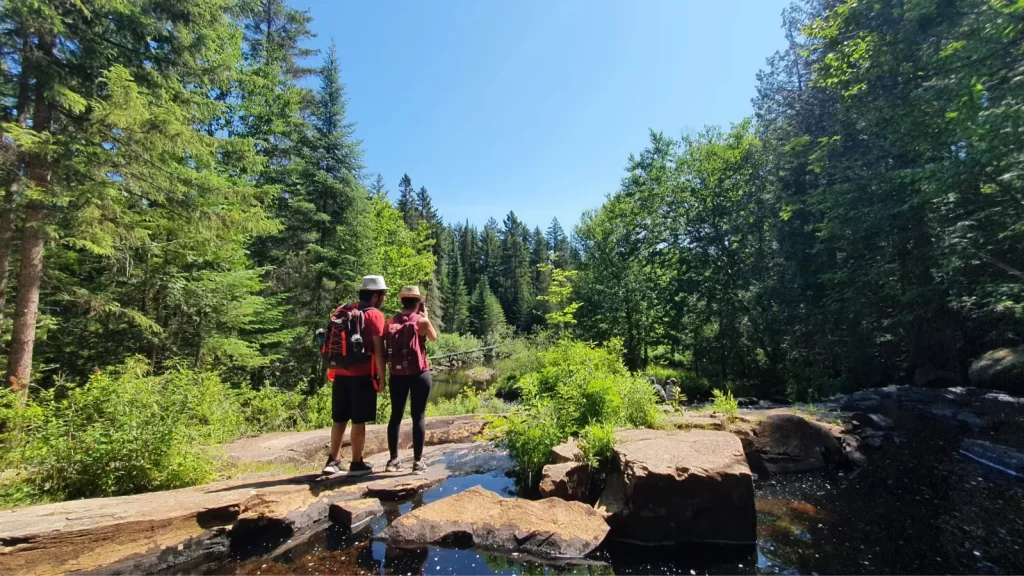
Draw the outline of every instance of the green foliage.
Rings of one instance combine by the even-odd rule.
[[[713,411],[725,415],[730,418],[735,417],[738,412],[738,403],[734,398],[731,390],[727,389],[724,393],[718,389],[714,389],[712,392],[713,401],[712,406]]]
[[[711,394],[711,388],[707,380],[697,377],[691,370],[660,364],[649,364],[643,371],[644,377],[654,377],[658,383],[664,386],[670,378],[675,378],[680,392],[690,399],[700,399],[709,398]]]
[[[582,431],[579,437],[579,446],[592,469],[600,470],[605,469],[612,457],[615,443],[614,428],[611,424],[590,424]]]
[[[471,414],[500,414],[508,411],[508,405],[493,395],[490,391],[478,392],[473,385],[468,385],[459,395],[453,398],[440,399],[427,405],[426,416],[453,416]]]
[[[507,447],[523,478],[531,484],[547,459],[551,448],[567,438],[578,436],[590,426],[608,426],[652,427],[656,425],[658,416],[653,389],[641,377],[631,374],[616,355],[606,349],[594,348],[586,343],[563,339],[548,350],[539,353],[541,364],[539,369],[524,376],[519,383],[521,398],[520,406],[512,411],[501,430],[501,443]]]
[[[432,342],[428,342],[428,352],[431,357],[437,357],[477,350],[485,346],[484,342],[472,335],[466,334],[446,333],[438,334],[438,339]],[[477,352],[469,354],[461,355],[457,358],[470,362],[475,362],[480,361],[483,357],[483,352]]]
[[[501,304],[491,291],[487,279],[483,278],[479,282],[469,306],[469,316],[468,324],[473,334],[489,345],[497,343],[507,335],[506,317]]]
[[[550,311],[544,315],[547,325],[556,329],[559,334],[564,334],[566,329],[576,324],[574,315],[581,305],[580,302],[571,301],[573,289],[572,284],[578,272],[555,268],[552,264],[541,264],[539,268],[542,272],[550,275],[550,285],[547,292],[537,296],[538,300],[548,303]]]

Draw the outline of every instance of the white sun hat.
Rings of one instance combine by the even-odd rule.
[[[378,275],[367,275],[362,278],[360,290],[370,290],[375,291],[386,290],[388,289],[382,276]]]

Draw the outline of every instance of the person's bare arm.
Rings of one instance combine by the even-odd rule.
[[[436,330],[428,318],[424,316],[419,321],[419,329],[421,334],[425,334],[430,341],[437,341],[437,334]]]
[[[382,336],[373,335],[372,339],[374,352],[373,357],[373,361],[374,361],[379,384],[383,387],[385,383],[386,367],[384,342]]]

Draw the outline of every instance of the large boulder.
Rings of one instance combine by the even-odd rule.
[[[369,524],[373,519],[384,514],[384,510],[380,501],[376,497],[340,502],[331,504],[329,508],[329,518],[336,525],[353,532],[357,532]]]
[[[963,440],[960,453],[984,465],[1017,478],[1024,478],[1024,454],[1005,446],[998,445],[983,441],[971,439]]]
[[[844,451],[829,428],[794,414],[774,414],[766,417],[754,425],[748,440],[748,449],[757,453],[767,472],[774,474],[806,471],[843,463],[844,459]]]
[[[883,402],[880,395],[868,390],[864,390],[850,395],[843,400],[841,404],[842,411],[859,412],[876,413],[882,410],[883,406]]]
[[[740,440],[730,432],[696,430],[687,432],[645,432],[618,434],[614,455],[615,468],[609,476],[597,508],[610,515],[612,538],[646,544],[670,544],[682,542],[754,543],[756,538],[756,518],[752,478]]]
[[[389,542],[398,546],[425,545],[454,545],[505,553],[520,553],[543,558],[584,556],[599,546],[607,535],[609,528],[601,514],[585,504],[554,499],[532,501],[515,498],[507,499],[477,486],[459,494],[431,503],[402,516],[390,525],[380,536]]]
[[[983,355],[972,363],[969,370],[969,376],[972,385],[981,388],[993,389],[1016,394],[1024,394],[1024,345],[1014,348],[1004,348],[993,350]]]

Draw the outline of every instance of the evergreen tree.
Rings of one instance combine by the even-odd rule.
[[[389,192],[386,187],[382,173],[377,173],[373,182],[370,187],[370,193],[373,198],[386,198]]]
[[[444,295],[446,304],[445,315],[445,320],[449,331],[455,333],[464,333],[468,331],[468,314],[469,298],[465,283],[464,270],[456,247],[457,241],[452,235],[447,243],[448,247],[446,251],[448,266],[446,271],[447,275],[446,288]]]
[[[441,331],[446,329],[451,330],[445,319],[446,315],[447,305],[443,296],[438,282],[436,276],[432,276],[428,283],[425,298],[425,302],[436,330]]]
[[[482,277],[474,293],[469,308],[469,327],[473,334],[489,345],[495,343],[500,338],[506,327],[506,323],[502,307],[496,296],[491,291],[486,279]]]
[[[399,191],[400,195],[397,203],[397,207],[402,216],[405,223],[410,230],[416,230],[420,219],[415,190],[408,174],[404,174],[399,184]]]
[[[480,234],[480,248],[481,252],[480,269],[480,275],[488,281],[491,291],[500,290],[501,274],[501,247],[498,232],[498,223],[494,218],[490,218],[485,224]]]
[[[571,250],[569,240],[557,218],[554,217],[546,233],[546,238],[551,254],[551,262],[558,268],[572,268],[571,264]]]
[[[530,244],[530,260],[531,282],[530,294],[534,296],[536,300],[530,304],[531,315],[525,329],[530,329],[545,323],[545,318],[549,311],[548,302],[542,298],[547,295],[551,284],[551,271],[548,265],[550,256],[549,246],[546,237],[540,228],[536,227],[531,237]]]
[[[436,259],[440,260],[442,249],[442,241],[446,231],[445,227],[442,220],[432,205],[432,201],[426,188],[421,186],[416,196],[416,206],[418,214],[418,220],[426,224],[429,236],[434,241],[433,250]]]
[[[530,269],[529,236],[528,230],[512,211],[505,218],[501,232],[498,290],[496,295],[501,303],[506,317],[512,319],[517,328],[526,329],[530,326],[533,300]]]
[[[476,228],[470,226],[468,221],[459,229],[458,236],[460,262],[463,268],[463,272],[466,286],[476,286],[481,276],[481,253],[479,241],[479,234]]]
[[[303,66],[301,62],[315,55],[317,51],[301,46],[302,42],[313,36],[309,28],[312,18],[307,11],[300,11],[291,7],[283,0],[240,0],[239,6],[244,22],[244,37],[247,59],[256,62],[278,63],[285,78],[294,81],[299,80],[314,74],[316,70],[307,66]]]

